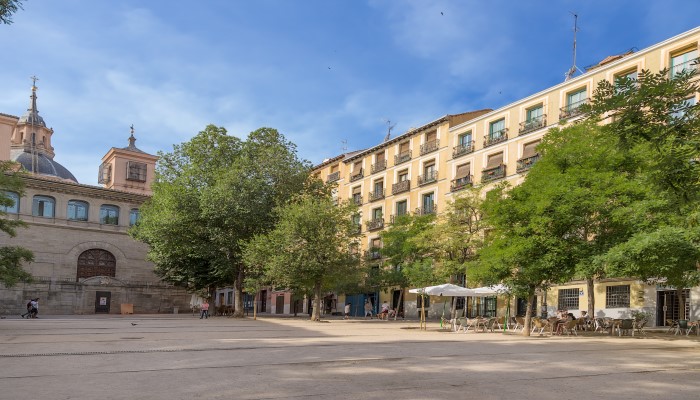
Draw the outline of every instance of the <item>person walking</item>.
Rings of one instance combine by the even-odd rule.
[[[30,302],[31,306],[31,310],[29,315],[28,318],[38,318],[38,309],[39,305],[38,304],[39,298],[35,298]]]
[[[25,315],[28,319],[31,313],[32,307],[32,299],[31,299],[27,302],[26,307],[26,313],[20,314],[21,318],[25,318]]]
[[[208,315],[209,305],[208,301],[205,298],[203,302],[201,305],[201,310],[200,319],[205,318],[203,319],[208,319]]]
[[[373,309],[373,306],[370,300],[368,299],[365,300],[364,309],[365,314],[364,317],[366,318],[369,316],[371,320],[373,317],[372,313]]]
[[[351,303],[346,303],[345,307],[344,308],[344,319],[349,319],[350,317],[351,307]]]

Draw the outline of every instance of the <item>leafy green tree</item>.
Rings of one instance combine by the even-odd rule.
[[[350,279],[355,281],[360,278],[359,255],[356,251],[359,247],[359,234],[351,216],[358,211],[354,204],[346,203],[338,204],[329,196],[320,196],[308,193],[298,197],[292,202],[277,209],[279,219],[274,229],[267,233],[255,236],[249,243],[244,254],[245,264],[263,266],[268,280],[278,287],[290,289],[297,293],[313,293],[314,305],[311,320],[320,321],[322,295],[325,291],[334,289]]]
[[[12,23],[12,15],[18,11],[18,10],[23,9],[22,0],[0,0],[0,23],[3,24],[8,24],[8,25]]]
[[[156,272],[166,280],[185,284],[196,290],[234,284],[235,290],[235,316],[243,316],[243,292],[246,270],[242,257],[242,245],[255,235],[270,230],[277,219],[272,210],[300,191],[308,173],[308,164],[297,157],[296,148],[274,129],[262,128],[251,133],[245,141],[229,136],[224,128],[209,125],[189,142],[175,146],[172,153],[160,155],[153,197],[143,207],[139,224],[131,231],[132,235],[150,245],[149,257],[156,265]]]
[[[7,219],[6,208],[14,206],[14,200],[5,194],[8,191],[14,192],[22,196],[24,185],[20,177],[19,173],[15,172],[15,163],[4,161],[0,163],[0,230],[10,237],[16,237],[16,227],[26,227],[25,222],[15,219]],[[17,246],[4,246],[0,248],[0,281],[7,287],[13,286],[19,281],[24,280],[26,281],[31,280],[31,275],[25,271],[22,266],[25,263],[33,261],[34,257],[30,250]]]
[[[699,260],[691,249],[700,245],[694,226],[700,207],[700,155],[700,120],[697,106],[693,105],[696,94],[700,88],[697,83],[697,70],[692,68],[671,76],[667,69],[654,74],[643,70],[636,81],[601,82],[596,90],[590,109],[591,119],[596,122],[606,119],[609,123],[602,128],[609,134],[619,138],[620,148],[630,157],[646,161],[638,167],[636,173],[652,186],[654,195],[647,202],[654,202],[656,206],[651,214],[643,205],[636,214],[645,217],[628,242],[619,244],[606,255],[599,257],[600,263],[617,272],[644,279],[664,280],[677,288],[681,311],[686,309],[683,288],[697,285],[697,267]],[[651,263],[639,256],[656,252],[670,255],[662,262]],[[671,248],[665,246],[673,244]]]

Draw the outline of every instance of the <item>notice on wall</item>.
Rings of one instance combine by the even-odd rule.
[[[99,302],[100,306],[106,306],[107,304],[107,297],[100,297]]]

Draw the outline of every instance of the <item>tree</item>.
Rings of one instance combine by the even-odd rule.
[[[16,237],[16,227],[26,227],[26,224],[21,220],[5,218],[7,217],[6,209],[15,205],[13,199],[6,195],[7,190],[21,195],[23,192],[24,185],[18,172],[16,172],[16,164],[8,161],[4,161],[0,163],[0,230],[10,237]],[[31,275],[23,269],[22,264],[33,261],[34,257],[30,250],[17,246],[4,246],[0,248],[0,281],[7,287],[14,286],[18,281],[25,280],[31,280]]]
[[[355,204],[345,203],[338,204],[328,195],[322,196],[306,193],[297,197],[293,202],[277,208],[278,221],[274,229],[267,233],[257,235],[249,242],[244,253],[244,260],[247,265],[264,266],[266,276],[275,286],[290,289],[296,292],[313,293],[314,305],[311,320],[320,321],[322,293],[331,290],[349,280],[359,280],[359,255],[356,251],[359,247],[359,234],[351,217],[357,210]]]
[[[618,272],[645,279],[664,280],[677,288],[682,312],[686,309],[683,288],[698,284],[698,254],[693,249],[699,246],[697,231],[693,227],[700,208],[700,137],[700,120],[697,107],[693,101],[699,88],[696,82],[697,72],[694,67],[670,77],[668,69],[655,74],[645,71],[640,72],[638,81],[601,82],[596,90],[590,109],[591,119],[595,122],[608,119],[609,123],[602,128],[609,134],[619,138],[620,149],[630,156],[647,161],[640,165],[636,173],[652,185],[654,196],[647,201],[657,205],[652,215],[644,207],[637,214],[648,219],[639,224],[629,241],[612,248],[610,252],[598,258],[600,264]],[[651,262],[643,257],[654,254],[666,254],[668,258]]]
[[[0,23],[4,24],[8,24],[8,25],[12,23],[12,15],[18,11],[18,10],[23,9],[22,0],[0,0]]]
[[[156,270],[164,279],[185,284],[196,290],[234,284],[235,290],[235,317],[243,316],[243,289],[246,271],[242,258],[242,245],[255,235],[271,230],[277,217],[272,211],[300,191],[307,176],[309,165],[296,156],[296,147],[273,128],[261,128],[251,133],[245,141],[229,136],[224,128],[209,125],[189,142],[175,146],[173,153],[162,154],[158,164],[158,173],[153,196],[143,208],[140,221],[132,232],[133,236],[151,245],[149,257],[156,265]]]

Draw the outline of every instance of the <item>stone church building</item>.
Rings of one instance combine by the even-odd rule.
[[[109,149],[99,167],[98,186],[80,184],[68,169],[54,160],[53,131],[38,113],[36,88],[33,84],[29,109],[20,117],[0,113],[0,160],[16,161],[24,172],[25,190],[24,194],[5,192],[15,200],[15,206],[4,209],[7,218],[18,219],[27,223],[28,228],[18,228],[16,238],[0,232],[0,246],[20,246],[30,249],[36,259],[24,267],[34,278],[32,283],[21,282],[10,289],[0,285],[0,315],[23,313],[28,299],[39,297],[40,315],[60,314],[127,313],[172,313],[176,307],[180,309],[189,308],[190,296],[184,289],[161,281],[153,272],[153,264],[146,260],[147,246],[132,239],[126,232],[138,219],[139,208],[150,196],[157,157],[136,148],[133,127],[126,147]]]

